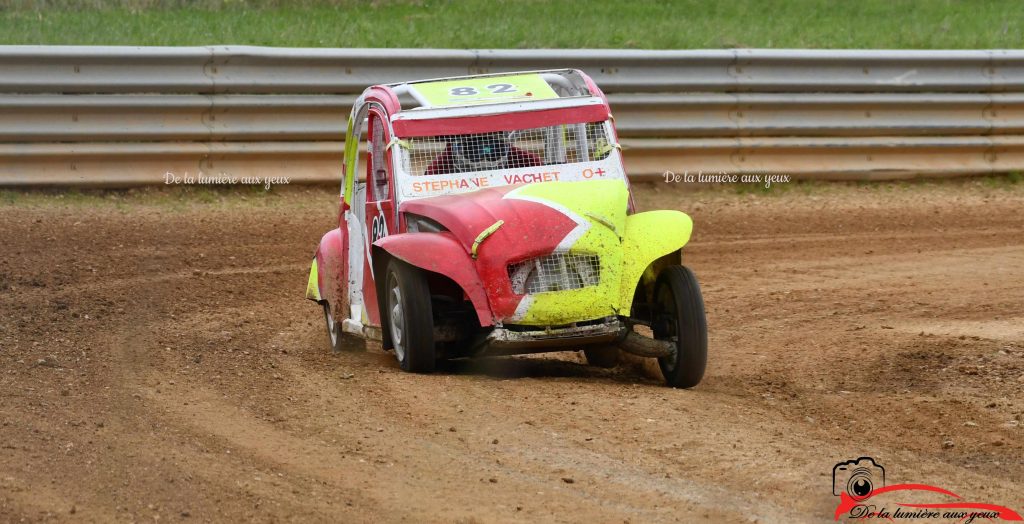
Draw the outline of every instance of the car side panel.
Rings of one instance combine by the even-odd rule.
[[[328,301],[333,309],[332,313],[337,319],[348,318],[348,295],[345,286],[347,282],[347,271],[345,231],[339,228],[330,231],[322,237],[314,262],[314,266],[311,270],[310,284],[312,284],[313,272],[316,271],[317,287],[319,299]],[[314,298],[309,296],[311,291],[307,288],[307,298]]]
[[[378,240],[388,237],[391,231],[398,229],[394,219],[393,205],[391,201],[380,201],[367,204],[366,209],[364,237],[367,241],[366,248],[366,264],[363,270],[363,290],[362,294],[365,316],[361,323],[370,326],[381,326],[381,319],[379,313],[377,286],[379,280],[385,278],[383,272],[378,273],[374,254],[370,248],[371,245],[375,245]]]

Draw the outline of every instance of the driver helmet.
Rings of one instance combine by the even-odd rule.
[[[452,153],[455,167],[459,172],[489,170],[505,167],[511,147],[509,133],[504,131],[486,133],[455,136],[452,141]]]

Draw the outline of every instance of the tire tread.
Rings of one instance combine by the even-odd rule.
[[[699,284],[693,271],[685,266],[678,265],[665,268],[658,277],[655,297],[660,286],[668,285],[676,298],[679,338],[677,360],[675,368],[668,372],[663,359],[659,359],[659,364],[665,377],[666,385],[678,388],[690,388],[696,386],[702,379],[705,372],[707,359],[707,330],[704,304]]]
[[[432,305],[430,291],[426,277],[421,270],[398,259],[392,259],[388,264],[386,282],[390,283],[390,277],[392,273],[396,275],[404,303],[406,342],[405,360],[400,363],[403,370],[418,373],[432,373],[436,366],[436,352],[434,342]],[[391,309],[389,303],[382,312],[381,324],[389,322],[384,314]],[[390,293],[388,289],[384,302],[390,302]]]

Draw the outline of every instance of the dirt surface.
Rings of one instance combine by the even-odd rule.
[[[7,193],[0,213],[0,521],[141,521],[529,522],[829,521],[835,508],[831,476],[834,463],[870,454],[886,468],[886,483],[922,482],[948,488],[968,500],[1024,508],[1024,186],[959,182],[942,184],[817,186],[767,196],[657,184],[635,188],[641,209],[676,208],[693,214],[697,230],[684,258],[703,283],[710,334],[710,361],[704,383],[689,391],[665,389],[651,367],[630,362],[610,371],[587,367],[576,352],[457,363],[426,377],[400,372],[392,355],[375,348],[340,355],[329,352],[320,309],[303,298],[310,255],[334,219],[336,195],[329,190],[293,188],[264,197],[248,192],[203,193],[201,198],[158,192],[71,196]]]

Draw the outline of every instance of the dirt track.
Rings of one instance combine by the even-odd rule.
[[[155,193],[78,198],[21,195],[0,210],[0,521],[225,521],[533,521],[648,522],[693,520],[783,522],[832,520],[831,470],[836,462],[870,454],[886,467],[887,483],[923,482],[951,489],[968,500],[1024,508],[1024,187],[955,182],[935,185],[829,186],[765,197],[655,185],[636,188],[640,208],[680,208],[693,214],[697,231],[685,258],[702,280],[708,311],[711,356],[705,381],[693,391],[669,390],[640,365],[625,365],[611,371],[584,366],[574,353],[454,364],[442,373],[420,376],[399,372],[392,356],[377,349],[337,355],[329,353],[319,308],[303,298],[309,256],[333,219],[335,196],[327,190],[295,189],[267,197],[232,191],[209,203]]]

